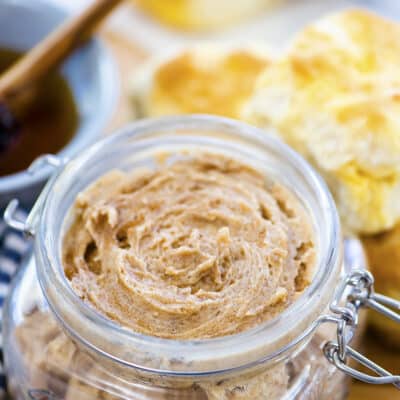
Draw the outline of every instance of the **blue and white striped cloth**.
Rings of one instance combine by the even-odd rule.
[[[21,233],[14,230],[6,226],[5,222],[0,218],[0,399],[5,399],[5,394],[6,384],[3,366],[2,343],[1,331],[2,325],[2,309],[5,298],[8,293],[11,281],[23,259],[31,249],[31,245],[30,241],[26,240]],[[19,210],[16,216],[22,220],[26,218],[25,212]]]

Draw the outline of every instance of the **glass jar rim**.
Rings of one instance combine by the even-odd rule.
[[[39,281],[45,296],[53,312],[64,325],[69,335],[95,353],[126,366],[153,373],[177,376],[211,374],[220,373],[244,368],[262,361],[274,360],[293,349],[296,335],[290,341],[287,335],[283,341],[285,327],[289,329],[289,316],[303,316],[295,322],[291,320],[303,332],[315,317],[305,318],[312,306],[324,297],[320,294],[326,292],[328,302],[333,292],[332,277],[341,258],[340,228],[339,220],[334,202],[323,180],[309,165],[304,159],[276,137],[244,123],[226,118],[206,115],[187,115],[143,120],[131,124],[93,145],[83,153],[75,157],[57,172],[48,183],[46,198],[44,202],[37,229],[35,251]],[[76,177],[84,170],[84,165],[97,156],[105,147],[109,148],[129,138],[140,138],[151,132],[173,133],[181,129],[209,130],[217,131],[221,129],[264,144],[284,158],[286,162],[301,172],[314,191],[324,219],[319,222],[323,225],[326,236],[313,281],[297,300],[275,318],[246,331],[233,335],[209,339],[183,340],[166,339],[144,335],[122,327],[82,302],[73,291],[63,272],[58,246],[53,245],[58,242],[57,233],[52,220],[63,197],[60,191],[67,178]],[[143,354],[156,353],[162,359],[167,355],[178,355],[186,360],[192,360],[185,366],[154,366],[154,361],[137,363],[136,358],[124,353],[113,354],[104,346],[92,342],[87,330],[96,336],[101,331],[100,336],[125,343],[133,349],[141,349]],[[270,351],[257,358],[251,350],[264,338],[275,351]],[[209,370],[206,362],[193,362],[193,358],[203,359],[203,352],[211,352],[219,361]],[[73,320],[79,321],[80,326],[85,326],[85,333],[77,330]],[[63,307],[60,303],[68,304],[68,313]]]

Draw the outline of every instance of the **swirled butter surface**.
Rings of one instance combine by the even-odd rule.
[[[264,174],[243,162],[219,153],[197,153],[183,156],[173,162],[152,170],[137,170],[130,173],[111,171],[78,195],[74,208],[74,220],[63,238],[63,261],[66,276],[77,294],[100,313],[114,321],[137,332],[159,337],[179,339],[208,338],[238,333],[275,317],[291,304],[311,281],[314,271],[316,247],[310,218],[297,198],[284,187],[267,179]]]

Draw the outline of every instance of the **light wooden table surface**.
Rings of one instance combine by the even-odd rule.
[[[368,332],[363,342],[361,351],[372,360],[389,371],[395,374],[400,374],[400,353],[398,350],[386,348],[381,344],[384,339],[376,337],[371,333]],[[353,382],[350,393],[349,400],[400,400],[400,391],[391,385],[376,386],[366,384],[359,382]]]

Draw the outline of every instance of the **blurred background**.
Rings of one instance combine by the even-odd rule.
[[[291,36],[309,22],[327,13],[350,7],[359,6],[365,7],[378,12],[382,15],[395,17],[400,15],[400,5],[397,1],[385,0],[257,0],[230,2],[226,0],[219,1],[161,0],[131,0],[130,4],[117,11],[109,23],[110,27],[124,34],[129,38],[144,45],[151,50],[163,49],[167,46],[191,42],[201,39],[223,40],[235,42],[250,39],[267,40],[269,44],[279,47],[287,43]],[[94,0],[51,0],[66,7],[72,11],[79,11]],[[190,9],[190,3],[202,4],[196,8]]]
[[[23,146],[12,153],[0,156],[0,210],[15,196],[21,200],[18,217],[23,219],[39,193],[51,170],[45,166],[33,177],[27,175],[25,170],[35,157],[43,153],[59,153],[61,157],[68,157],[84,149],[99,138],[140,117],[187,112],[212,112],[237,118],[243,102],[243,93],[250,93],[258,76],[270,63],[274,55],[286,51],[294,35],[308,24],[329,13],[359,6],[396,21],[400,19],[400,2],[395,0],[219,0],[127,0],[106,22],[97,37],[75,53],[61,66],[61,75],[54,75],[43,87],[49,100],[36,109],[28,125],[41,132],[52,132],[62,126],[66,129],[55,138],[50,133],[46,139],[27,135]],[[0,0],[0,47],[16,49],[17,53],[28,49],[56,27],[70,14],[79,14],[94,0]],[[400,242],[399,214],[392,221],[356,227],[357,233],[366,245],[368,257],[385,290],[388,282],[393,282],[386,293],[400,299]],[[400,373],[400,330],[384,321],[371,317],[361,348],[368,356],[395,373]],[[30,243],[17,234],[6,229],[4,222],[0,220],[0,268],[8,272],[0,281],[0,301],[6,295],[12,275],[30,251]],[[376,387],[355,382],[352,386],[350,400],[400,400],[400,392],[392,387]],[[182,49],[198,48],[201,42],[214,46],[201,49],[194,57],[200,64],[180,65]],[[231,48],[241,48],[241,58],[229,64],[221,61],[219,57]],[[4,71],[19,55],[3,53],[0,49],[0,71]],[[400,174],[400,161],[395,159],[396,180]],[[151,97],[148,93],[159,83],[161,89]],[[228,89],[235,86],[237,82],[241,82],[239,94]],[[175,60],[176,64],[168,64],[170,68],[161,68],[167,60]],[[174,101],[164,98],[165,93],[174,97]],[[206,73],[197,65],[206,65]],[[389,263],[381,264],[383,259],[390,259]],[[368,186],[368,197],[372,189]]]

